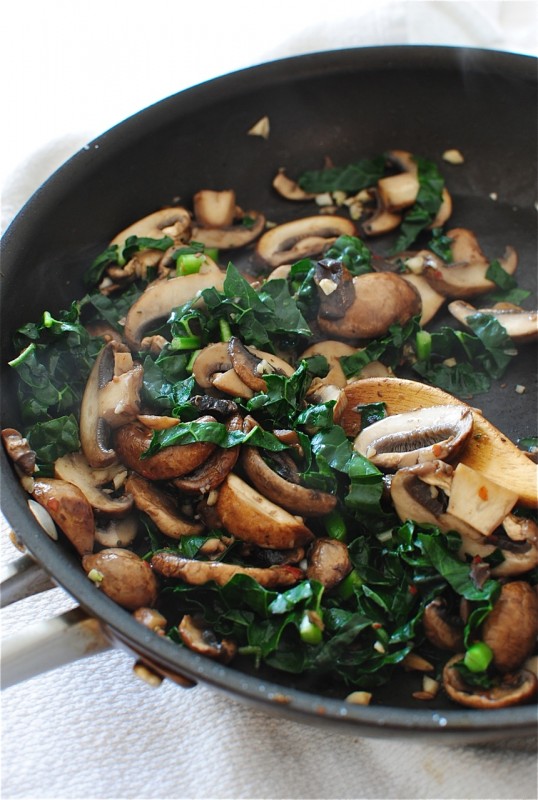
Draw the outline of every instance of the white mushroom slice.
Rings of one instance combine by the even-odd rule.
[[[355,354],[357,349],[346,343],[336,340],[323,340],[308,347],[299,357],[299,361],[317,355],[323,356],[327,361],[329,368],[327,375],[322,378],[318,378],[312,383],[316,386],[320,383],[333,385],[342,388],[347,384],[347,379],[343,371],[340,361],[341,357]]]
[[[80,420],[80,439],[83,452],[90,466],[96,468],[108,466],[116,461],[116,455],[109,445],[109,428],[102,416],[100,404],[100,391],[112,378],[114,374],[115,355],[120,352],[128,352],[128,348],[122,342],[110,341],[101,350],[94,363],[87,382],[81,403]]]
[[[283,197],[286,199],[294,201],[306,201],[314,199],[317,195],[304,191],[299,185],[299,184],[287,176],[284,168],[280,168],[272,183],[273,188]]]
[[[231,472],[220,487],[216,507],[217,513],[225,529],[239,539],[262,547],[276,549],[291,549],[303,545],[312,540],[313,534],[306,526],[302,518],[291,514],[265,497],[236,475]]]
[[[54,478],[42,478],[34,481],[32,495],[35,500],[46,509],[55,523],[62,531],[80,555],[92,552],[94,543],[95,527],[93,511],[90,504],[80,489],[73,484],[63,480]]]
[[[95,511],[110,516],[123,516],[131,510],[133,503],[132,498],[128,493],[115,498],[109,492],[104,491],[102,487],[113,484],[116,476],[125,471],[124,467],[119,465],[112,465],[106,468],[92,468],[87,461],[82,453],[69,453],[57,459],[54,466],[55,476],[77,486],[83,493]]]
[[[413,412],[389,416],[366,427],[357,437],[354,442],[354,449],[370,460],[377,466],[387,470],[394,470],[399,468],[437,459],[444,460],[454,458],[464,446],[471,433],[474,424],[470,406],[447,405],[419,409]]]
[[[138,516],[135,514],[131,514],[123,518],[110,520],[105,524],[97,524],[95,531],[95,540],[102,546],[106,548],[128,548],[134,541],[138,531]]]
[[[155,238],[162,238],[167,235],[174,239],[188,241],[190,237],[190,230],[191,218],[189,213],[184,207],[167,207],[142,218],[117,234],[110,243],[121,245],[131,236]]]
[[[266,568],[246,567],[235,564],[211,561],[206,562],[184,558],[175,553],[165,551],[161,551],[154,554],[151,560],[151,565],[156,572],[168,578],[176,578],[192,585],[200,586],[213,580],[218,586],[225,586],[231,578],[239,574],[248,576],[266,588],[283,588],[292,586],[305,576],[302,570],[291,565],[279,565]]]
[[[193,206],[194,216],[197,224],[204,227],[210,227],[219,228],[232,225],[236,212],[236,196],[234,190],[227,190],[217,191],[205,189],[196,193],[193,198]]]
[[[199,272],[164,280],[159,280],[151,283],[129,309],[125,322],[124,335],[127,342],[133,350],[139,350],[144,331],[150,327],[155,327],[158,323],[167,318],[173,309],[197,298],[203,289],[213,287],[222,290],[225,275],[214,261],[207,256],[204,256]]]
[[[133,473],[126,482],[126,490],[132,495],[135,504],[139,511],[146,513],[152,520],[160,531],[171,538],[178,539],[184,536],[191,536],[202,532],[204,526],[199,522],[188,519],[181,513],[175,500],[172,496],[161,489],[153,482]]]
[[[320,215],[295,220],[278,225],[266,231],[259,239],[256,248],[258,256],[266,263],[273,267],[293,262],[305,257],[319,255],[341,235],[357,235],[356,226],[351,220],[331,215]]]
[[[98,414],[111,428],[116,428],[135,419],[140,411],[140,392],[143,382],[144,371],[142,365],[136,365],[127,372],[115,376],[99,390],[98,399]]]
[[[418,291],[402,277],[394,273],[386,272],[372,272],[353,277],[355,298],[340,319],[326,319],[319,315],[317,320],[319,327],[325,334],[343,339],[369,339],[385,335],[392,324],[405,324],[411,317],[421,314],[421,300]]]
[[[518,497],[516,493],[493,481],[464,464],[460,462],[453,473],[450,497],[447,509],[447,513],[456,518],[464,521],[482,534],[488,536],[498,527],[516,504]]]
[[[538,311],[530,311],[510,304],[500,303],[488,308],[476,308],[462,300],[455,300],[448,305],[448,310],[459,322],[469,327],[468,318],[476,314],[485,314],[493,316],[505,329],[510,338],[518,344],[538,340]]]
[[[379,194],[379,198],[384,208],[390,211],[399,211],[407,208],[415,203],[419,189],[419,181],[417,175],[410,172],[405,172],[380,179],[377,183],[377,190]]]
[[[221,373],[214,373],[212,386],[220,391],[233,397],[239,397],[245,399],[250,399],[254,394],[253,390],[244,383],[239,377],[233,368]]]
[[[430,251],[420,251],[417,255],[424,257],[424,269],[422,274],[436,291],[449,298],[463,298],[472,297],[495,289],[495,284],[485,276],[491,264],[483,253],[473,232],[466,229],[458,228],[448,231],[446,235],[452,240],[451,248],[453,261],[448,265]],[[509,245],[505,250],[503,257],[498,260],[504,270],[510,275],[514,274],[518,264],[517,252]]]
[[[435,290],[424,276],[420,274],[404,273],[400,276],[413,286],[418,292],[421,298],[421,312],[420,323],[422,327],[426,326],[435,316],[446,300],[445,296]]]
[[[201,225],[193,225],[192,234],[192,239],[202,243],[209,248],[216,248],[220,250],[232,249],[244,247],[257,239],[264,230],[266,221],[264,215],[255,211],[246,212],[242,219],[230,226],[216,227],[205,227]],[[245,224],[248,219],[250,224]]]

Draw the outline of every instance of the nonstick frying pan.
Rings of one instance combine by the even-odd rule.
[[[207,82],[157,103],[105,133],[73,157],[38,190],[5,233],[2,243],[2,426],[17,426],[13,378],[5,364],[13,355],[10,342],[16,327],[48,310],[53,313],[84,293],[82,273],[118,230],[163,205],[190,198],[199,188],[234,188],[242,207],[263,210],[271,220],[283,221],[299,212],[272,192],[271,181],[279,167],[286,167],[291,175],[321,167],[326,156],[341,165],[391,149],[408,150],[438,162],[445,149],[458,148],[465,156],[464,166],[442,166],[455,207],[451,224],[473,228],[487,255],[498,257],[509,243],[519,251],[518,283],[536,295],[536,64],[533,58],[489,51],[441,47],[400,46],[334,51],[291,58],[248,69]],[[283,683],[281,678],[216,664],[147,631],[87,581],[75,556],[45,535],[28,510],[27,497],[2,452],[2,509],[18,538],[47,573],[76,600],[110,642],[128,649],[159,673],[176,678],[179,683],[203,682],[275,714],[357,735],[422,737],[439,743],[487,741],[535,732],[536,707],[530,705],[488,712],[466,710],[439,701],[435,707],[411,700],[411,682],[390,683],[379,695],[379,705],[354,706],[328,694],[311,693],[305,685]],[[527,347],[502,382],[476,401],[490,420],[512,438],[536,435],[535,348]],[[266,139],[246,134],[263,115],[270,119],[270,136]],[[524,395],[513,393],[517,384],[527,387]]]

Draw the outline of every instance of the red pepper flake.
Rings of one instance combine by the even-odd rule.
[[[479,555],[475,555],[472,560],[472,563],[479,563],[482,561],[482,557]]]
[[[58,511],[60,505],[58,500],[56,498],[52,498],[48,500],[46,504],[47,508],[51,510],[51,512],[55,512]]]
[[[411,584],[408,588],[409,588],[409,593],[413,595],[415,595],[419,592],[418,591],[415,585]]]
[[[376,623],[372,623],[371,627],[376,630],[382,628],[382,624],[378,622],[374,622]]]
[[[441,280],[443,279],[443,274],[441,270],[436,269],[435,271],[434,269],[434,275],[436,279]]]
[[[488,501],[488,491],[486,486],[481,486],[478,492],[479,497],[484,501]]]

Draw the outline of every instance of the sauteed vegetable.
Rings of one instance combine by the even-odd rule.
[[[530,700],[536,693],[537,679],[531,668],[538,626],[536,466],[531,457],[506,439],[469,403],[504,374],[512,358],[537,337],[537,316],[518,305],[529,295],[516,284],[517,251],[510,246],[493,260],[484,254],[472,230],[448,227],[453,202],[437,165],[401,150],[342,167],[330,165],[291,179],[282,168],[275,176],[274,191],[307,212],[281,223],[240,208],[233,190],[200,190],[187,205],[159,210],[120,232],[87,270],[87,294],[67,309],[21,327],[15,338],[20,420],[1,434],[35,512],[49,534],[78,551],[82,568],[97,587],[158,633],[209,657],[296,676],[312,689],[327,688],[357,702],[376,701],[376,687],[397,678],[401,669],[424,673],[415,699],[433,702],[441,689],[455,702],[478,708],[494,708]],[[451,327],[437,324],[436,313],[447,305],[455,320]]]

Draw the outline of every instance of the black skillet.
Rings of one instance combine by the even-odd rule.
[[[6,232],[2,242],[2,426],[17,426],[12,377],[6,363],[12,355],[11,334],[20,324],[39,317],[45,308],[53,313],[83,294],[82,272],[119,229],[165,204],[188,200],[198,188],[234,188],[242,208],[263,210],[269,219],[281,222],[302,210],[276,197],[270,182],[280,166],[293,175],[321,166],[326,155],[340,165],[394,148],[408,150],[438,162],[446,148],[458,148],[465,156],[464,166],[441,165],[456,206],[451,224],[473,228],[487,255],[496,259],[510,243],[519,253],[518,283],[536,293],[536,62],[533,58],[497,52],[453,48],[400,46],[357,49],[300,56],[252,68],[205,83],[164,100],[113,128],[78,153],[35,193]],[[284,684],[282,679],[219,665],[149,633],[85,579],[75,556],[45,536],[28,511],[27,499],[2,452],[2,510],[16,533],[43,568],[99,622],[114,642],[140,655],[161,672],[203,682],[280,716],[365,736],[414,736],[441,743],[487,741],[536,731],[536,706],[523,706],[488,712],[463,709],[440,700],[429,704],[411,700],[412,679],[398,679],[381,692],[375,706],[357,707],[333,697],[309,692],[307,686]],[[535,348],[526,347],[501,384],[474,401],[492,421],[513,439],[536,434]],[[249,128],[263,116],[270,117],[269,139],[246,135]],[[527,387],[524,395],[513,392],[517,384]]]

